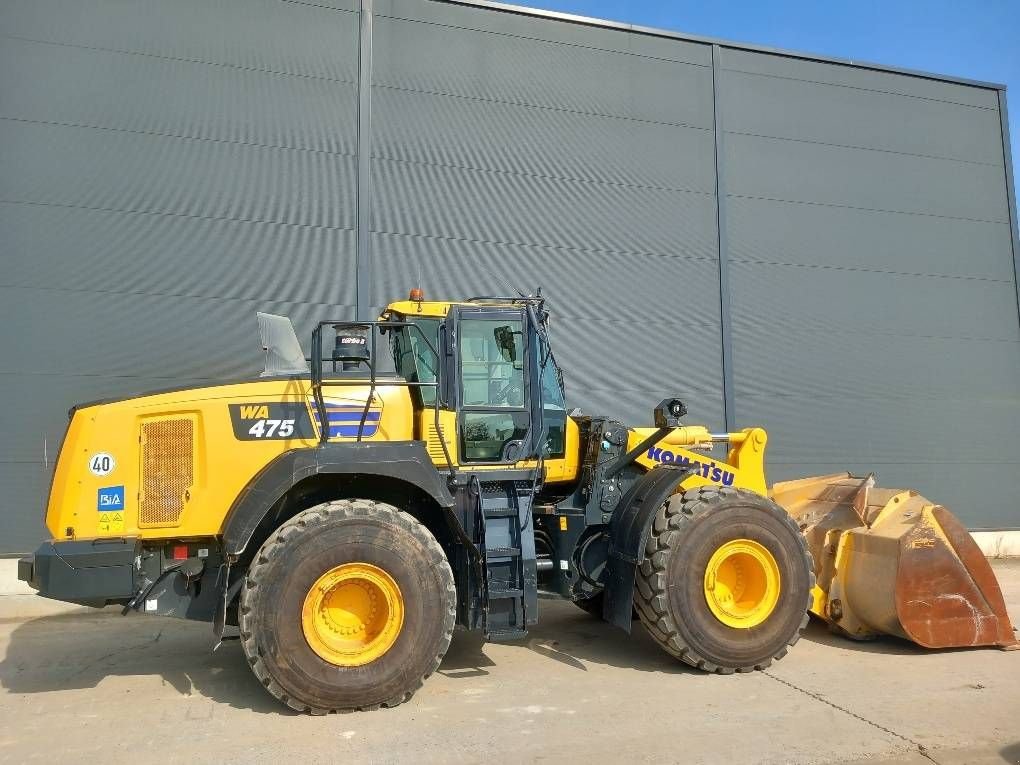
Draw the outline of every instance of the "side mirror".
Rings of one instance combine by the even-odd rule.
[[[680,426],[680,418],[687,414],[687,409],[684,403],[679,399],[673,398],[671,399],[665,399],[658,405],[654,411],[654,423],[657,428],[674,428]]]
[[[523,333],[511,330],[510,326],[500,326],[493,329],[494,338],[504,360],[512,364],[514,369],[518,370],[523,369],[523,359],[519,359],[517,349],[516,337],[519,336],[523,337]]]

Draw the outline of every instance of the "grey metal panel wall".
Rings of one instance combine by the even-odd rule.
[[[419,281],[432,297],[504,292],[504,279],[531,291],[541,283],[555,310],[553,328],[572,403],[639,423],[663,394],[683,394],[695,419],[719,428],[724,420],[719,271],[728,272],[736,424],[769,427],[772,479],[836,469],[878,470],[884,483],[914,486],[957,510],[970,526],[1017,526],[1020,473],[1009,439],[1020,424],[1020,333],[998,94],[993,88],[720,45],[714,88],[711,43],[427,0],[375,0],[371,39],[359,37],[359,0],[11,0],[0,6],[0,322],[17,329],[0,337],[0,391],[11,404],[0,409],[1,553],[31,549],[43,534],[40,518],[66,408],[76,401],[246,375],[260,365],[252,313],[260,308],[292,315],[303,335],[315,318],[371,313]],[[722,176],[716,177],[717,117]],[[359,219],[365,249],[356,257]]]
[[[702,418],[721,423],[718,281],[711,58],[709,47],[438,3],[388,0],[376,3],[373,55],[373,248],[369,263],[374,307],[403,294],[421,277],[426,293],[436,296],[506,293],[501,277],[530,292],[541,284],[553,307],[558,359],[566,370],[569,403],[639,422],[649,420],[650,408],[664,395],[682,391]]]
[[[43,534],[41,519],[52,464],[72,402],[251,374],[260,366],[254,311],[262,309],[292,314],[303,331],[320,314],[354,316],[354,208],[358,18],[349,2],[339,10],[266,0],[116,2],[112,0],[29,0],[0,6],[0,235],[4,262],[0,285],[0,386],[8,403],[0,411],[0,483],[4,488],[0,520],[0,552],[31,550]]]
[[[877,471],[883,484],[910,486],[953,508],[970,526],[1019,526],[1020,455],[1004,446],[1020,424],[1020,338],[997,95],[992,90],[726,49],[721,94],[727,134],[725,164],[729,229],[737,415],[740,425],[765,424],[772,438],[769,465],[772,479],[845,469]]]

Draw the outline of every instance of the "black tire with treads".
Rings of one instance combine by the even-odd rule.
[[[687,663],[706,671],[726,674],[764,669],[787,654],[788,648],[796,643],[807,621],[814,576],[810,553],[798,527],[784,510],[769,499],[749,491],[725,487],[699,487],[673,496],[657,511],[637,573],[634,602],[642,624],[664,650]],[[734,628],[720,622],[711,611],[705,598],[704,579],[708,561],[722,543],[740,538],[751,539],[766,547],[777,563],[780,576],[780,595],[774,610],[762,624],[749,628]]]
[[[246,575],[240,598],[240,626],[242,647],[256,677],[272,695],[295,710],[315,714],[391,707],[406,701],[437,668],[449,646],[455,621],[456,589],[446,556],[433,535],[416,519],[392,506],[367,499],[331,501],[305,510],[275,530],[258,551]],[[339,667],[324,660],[310,648],[303,632],[301,614],[306,593],[322,574],[337,566],[352,562],[370,563],[386,571],[399,586],[404,607],[404,623],[395,643],[381,657],[361,667]]]

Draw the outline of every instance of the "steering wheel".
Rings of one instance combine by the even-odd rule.
[[[495,397],[493,403],[499,404],[504,402],[511,406],[522,406],[524,402],[524,385],[523,380],[517,380],[511,379]]]

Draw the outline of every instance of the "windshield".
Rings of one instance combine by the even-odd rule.
[[[437,357],[422,339],[423,334],[434,348],[438,349],[438,334],[441,321],[437,319],[416,318],[418,319],[404,318],[407,323],[416,325],[421,331],[420,333],[412,329],[400,329],[391,334],[391,348],[397,373],[410,382],[435,383],[437,378],[436,373]],[[422,387],[418,389],[424,406],[433,406],[436,398],[436,387]]]

